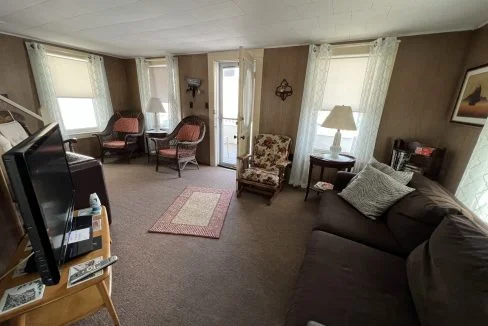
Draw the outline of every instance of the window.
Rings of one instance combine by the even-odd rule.
[[[162,113],[156,113],[159,115],[160,129],[169,129],[168,100],[168,85],[169,79],[168,70],[168,66],[165,59],[163,58],[161,59],[152,59],[148,60],[148,70],[150,85],[150,96],[159,98],[166,112]],[[152,121],[148,121],[148,128],[153,128],[155,123],[154,118],[154,114],[150,114],[147,118]]]
[[[360,101],[368,60],[368,55],[362,54],[356,54],[354,55],[341,55],[333,56],[330,60],[328,73],[324,93],[324,108],[318,112],[317,121],[317,130],[314,145],[314,151],[321,153],[327,152],[332,144],[336,130],[321,127],[321,125],[334,106],[339,105],[347,105],[352,107],[353,114],[358,130],[360,126]],[[341,131],[342,137],[341,146],[343,152],[351,152],[357,132],[358,131]]]
[[[100,126],[95,109],[94,100],[94,95],[90,78],[88,55],[72,55],[60,54],[55,50],[47,51],[47,60],[59,108],[59,113],[63,123],[65,131],[69,134],[79,134],[99,131],[106,126]]]

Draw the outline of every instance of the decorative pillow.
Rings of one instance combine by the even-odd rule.
[[[184,124],[179,130],[176,136],[176,139],[180,141],[187,141],[192,142],[197,141],[200,135],[200,125]]]
[[[5,153],[12,148],[12,146],[10,142],[4,136],[0,134],[0,162],[1,160],[1,156]]]
[[[19,143],[28,138],[28,134],[27,133],[19,122],[15,121],[12,121],[12,122],[0,124],[0,134],[1,134],[9,141],[12,146],[16,146]]]
[[[398,171],[387,165],[378,161],[374,158],[372,158],[369,163],[373,167],[378,170],[386,174],[397,181],[403,184],[403,185],[407,185],[410,181],[412,179],[413,173],[414,172]]]
[[[368,164],[362,171],[358,173],[355,179],[351,181],[349,185],[344,190],[338,194],[363,214],[368,217],[374,220],[383,214],[387,209],[404,196],[415,190],[400,183],[384,173],[372,167]]]
[[[433,233],[429,240],[416,248],[408,257],[406,266],[409,287],[420,320],[423,325],[444,325],[448,326],[469,325],[484,326],[488,324],[488,234],[466,217],[459,214],[446,216]]]

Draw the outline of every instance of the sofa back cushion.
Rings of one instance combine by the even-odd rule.
[[[407,272],[409,287],[422,325],[488,325],[488,233],[483,231],[469,219],[461,214],[446,216],[433,233],[430,239],[415,249],[407,259]]]
[[[437,183],[419,174],[415,174],[408,186],[417,189],[403,198],[394,205],[386,212],[384,217],[388,227],[407,254],[416,247],[428,239],[434,230],[447,214],[467,213],[466,215],[471,214],[468,210],[463,207],[450,193]]]

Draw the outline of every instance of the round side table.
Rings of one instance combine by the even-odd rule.
[[[310,187],[312,175],[313,167],[315,165],[320,166],[321,170],[320,175],[320,181],[322,181],[325,168],[335,168],[339,170],[343,170],[350,171],[354,166],[356,161],[354,156],[343,154],[339,154],[338,157],[333,158],[330,154],[318,155],[320,154],[315,154],[310,156],[310,162],[308,179],[305,201],[307,200],[310,189],[314,189]]]
[[[144,136],[146,145],[148,162],[149,164],[151,155],[156,155],[156,149],[152,150],[150,144],[149,140],[161,138],[165,138],[168,134],[168,132],[169,131],[160,129],[160,130],[151,129],[144,131]],[[154,144],[155,146],[155,140],[154,142],[153,140]]]

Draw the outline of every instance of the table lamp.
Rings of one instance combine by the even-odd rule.
[[[352,112],[352,108],[349,106],[335,106],[327,117],[324,121],[321,126],[326,128],[337,129],[332,146],[330,148],[331,158],[337,158],[339,153],[341,152],[341,148],[340,144],[341,140],[341,135],[340,130],[356,130],[356,127]]]
[[[159,117],[158,113],[165,113],[166,111],[163,106],[160,99],[159,98],[152,97],[149,101],[145,112],[149,112],[154,113],[155,118],[154,122],[155,120],[154,130],[159,130],[160,120],[159,122]]]

